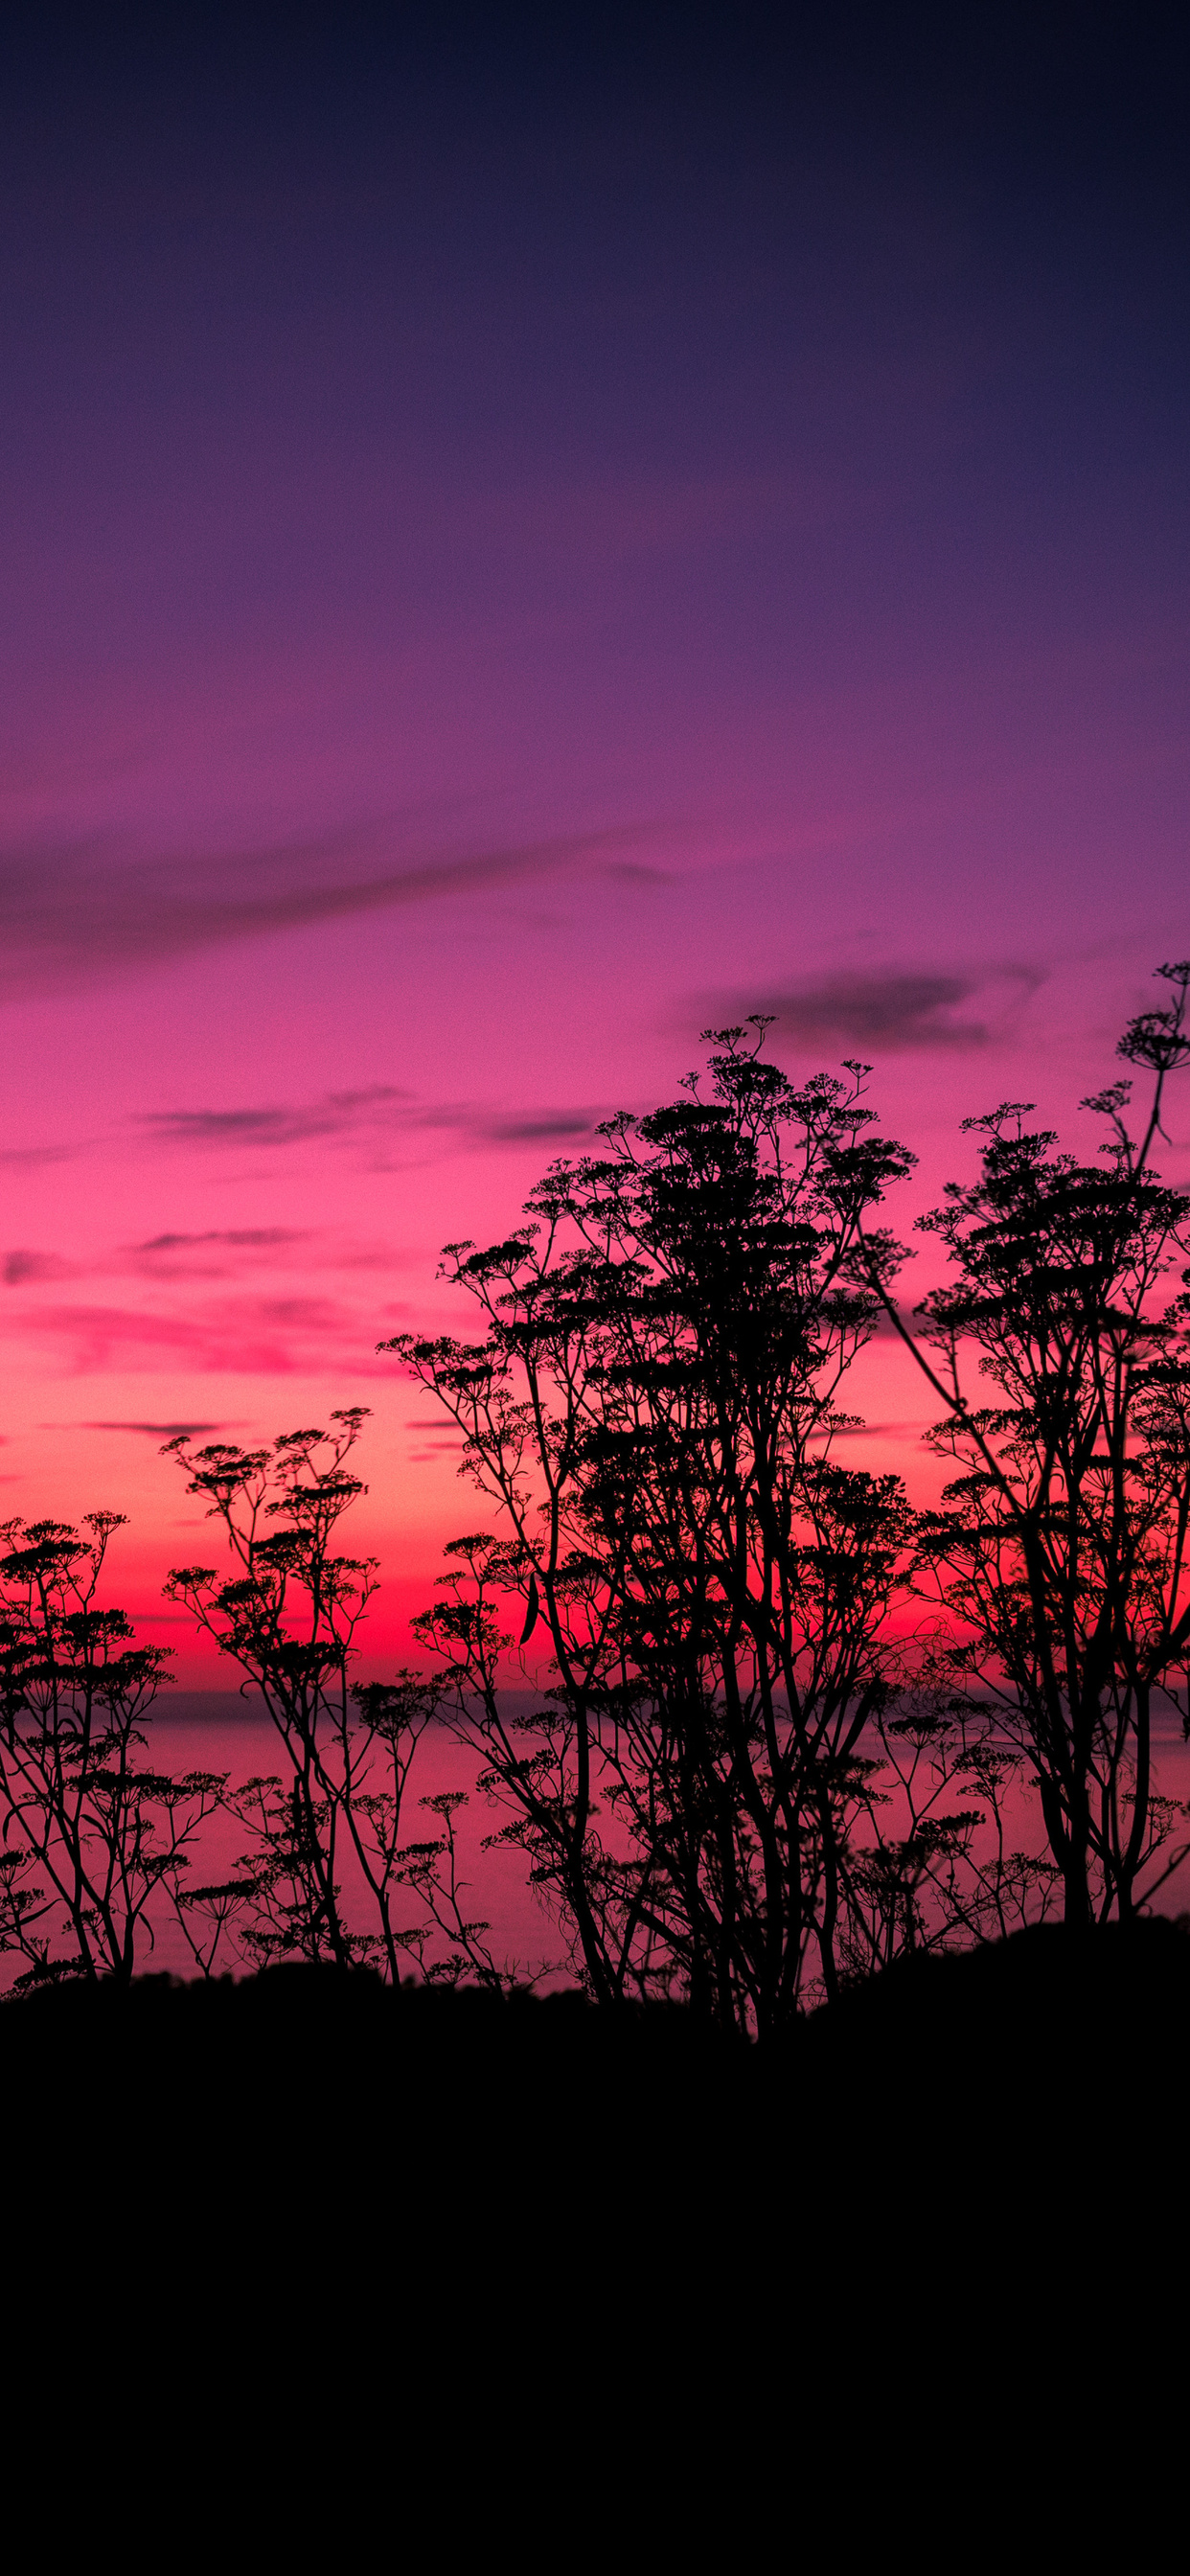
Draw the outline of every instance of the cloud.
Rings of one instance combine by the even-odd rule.
[[[80,1375],[109,1371],[174,1371],[181,1366],[198,1373],[320,1376],[332,1371],[358,1377],[391,1374],[391,1365],[375,1357],[376,1319],[360,1317],[326,1298],[296,1297],[224,1299],[175,1317],[121,1307],[79,1304],[25,1310],[20,1319],[22,1331],[56,1344],[68,1354],[67,1365]]]
[[[215,1422],[184,1421],[164,1422],[110,1420],[82,1422],[81,1428],[93,1431],[142,1434],[163,1440],[181,1436],[189,1437],[219,1432],[230,1426]]]
[[[208,1246],[216,1246],[237,1249],[271,1249],[310,1239],[307,1231],[277,1227],[236,1229],[209,1229],[199,1233],[172,1232],[149,1239],[132,1249],[141,1256],[167,1255]]]
[[[1046,980],[1041,970],[1009,966],[988,977],[932,971],[891,970],[876,974],[844,973],[745,997],[732,996],[730,1016],[743,1020],[754,1011],[773,1016],[775,1040],[813,1045],[830,1043],[878,1054],[916,1050],[945,1051],[978,1049],[991,1043],[1001,1031],[985,1017],[958,1017],[961,1006],[988,991],[998,1020],[1030,996]]]
[[[376,1119],[394,1104],[408,1101],[410,1094],[388,1086],[373,1086],[360,1091],[326,1095],[323,1100],[309,1104],[218,1109],[183,1109],[143,1113],[137,1122],[168,1142],[181,1145],[249,1146],[282,1146],[350,1132]]]
[[[76,1267],[55,1254],[23,1249],[15,1249],[4,1258],[3,1267],[4,1284],[10,1287],[61,1281],[77,1275]]]
[[[527,881],[555,875],[639,842],[651,826],[630,825],[469,850],[445,849],[414,852],[394,861],[390,854],[399,826],[371,823],[318,837],[239,852],[174,851],[146,859],[111,841],[28,843],[0,851],[0,915],[5,933],[0,958],[0,990],[13,999],[33,990],[88,983],[226,942],[259,937],[409,905],[504,891]]]
[[[114,1262],[96,1267],[133,1272],[157,1282],[227,1278],[245,1269],[273,1269],[291,1266],[292,1247],[301,1246],[308,1267],[311,1231],[276,1227],[169,1232],[124,1249]]]
[[[377,1084],[358,1091],[330,1094],[310,1103],[274,1104],[228,1109],[179,1109],[144,1113],[136,1123],[172,1147],[271,1148],[357,1135],[372,1127],[410,1134],[429,1131],[453,1134],[464,1144],[567,1143],[590,1135],[604,1111],[596,1108],[533,1107],[506,1113],[465,1103],[420,1104],[410,1092]],[[250,1246],[285,1240],[282,1231],[247,1230],[190,1237],[161,1237],[140,1251],[167,1250],[174,1243]]]
[[[589,1114],[572,1114],[558,1113],[476,1122],[476,1131],[489,1141],[500,1143],[540,1142],[561,1141],[580,1138],[592,1133],[595,1121]]]
[[[506,1114],[460,1104],[411,1110],[406,1121],[409,1126],[449,1130],[470,1142],[504,1144],[563,1142],[589,1136],[605,1112],[601,1109],[532,1109]]]
[[[178,1283],[231,1283],[264,1273],[307,1279],[312,1273],[362,1274],[382,1278],[425,1261],[426,1253],[380,1239],[371,1242],[339,1237],[327,1229],[262,1226],[169,1231],[79,1262],[65,1260],[55,1253],[19,1248],[0,1258],[0,1279],[12,1289],[53,1285],[68,1281],[132,1278],[157,1290]]]
[[[0,1166],[7,1168],[40,1168],[75,1159],[87,1149],[82,1143],[72,1142],[20,1148],[11,1148],[0,1151]],[[0,966],[0,977],[4,970]]]
[[[861,1421],[830,1426],[820,1431],[811,1431],[809,1439],[828,1441],[832,1444],[843,1441],[885,1438],[900,1440],[919,1437],[929,1426],[929,1417],[923,1416],[911,1419],[868,1422]]]

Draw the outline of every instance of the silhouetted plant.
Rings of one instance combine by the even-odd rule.
[[[1019,1786],[1023,1754],[998,1733],[994,1710],[955,1692],[942,1647],[931,1639],[912,1679],[877,1716],[873,1732],[880,1754],[856,1761],[854,1795],[870,1829],[866,1840],[853,1830],[844,1859],[847,1898],[839,1951],[850,1982],[867,1975],[902,1955],[1010,1933],[1047,1918],[1061,1874],[1048,1855],[1025,1851],[1006,1842],[1006,1796]]]
[[[1125,1124],[1130,1085],[1125,1079],[1081,1104],[1109,1122],[1098,1164],[1055,1152],[1056,1134],[1024,1125],[1029,1104],[1008,1104],[965,1125],[984,1137],[979,1180],[948,1186],[944,1205],[919,1221],[949,1252],[953,1277],[922,1303],[917,1334],[902,1321],[889,1294],[886,1249],[880,1242],[868,1276],[946,1412],[929,1437],[961,1470],[921,1528],[919,1568],[955,1624],[954,1669],[1035,1778],[1051,1850],[1062,1877],[1067,1922],[1131,1915],[1185,1856],[1166,1850],[1175,1815],[1152,1791],[1152,1706],[1160,1692],[1182,1707],[1190,1628],[1186,1541],[1190,1527],[1190,1297],[1161,1304],[1161,1283],[1185,1249],[1190,1197],[1165,1187],[1149,1167],[1167,1075],[1190,1061],[1186,1016],[1190,963],[1159,969],[1174,990],[1171,1004],[1130,1022],[1117,1052],[1154,1075],[1152,1102],[1139,1146]],[[991,1404],[974,1396],[974,1373],[995,1392]]]
[[[210,1884],[194,1884],[182,1878],[172,1890],[176,1923],[195,1966],[204,1980],[241,1963],[250,1946],[247,1938],[237,1939],[237,1933],[247,1935],[260,1907],[262,1870],[256,1855],[251,1863],[243,1860],[239,1877]],[[234,1802],[227,1789],[228,1775],[224,1775],[220,1803],[225,1808]]]
[[[396,1981],[404,1958],[424,1954],[424,1846],[411,1861],[400,1844],[402,1810],[411,1762],[435,1707],[435,1693],[422,1677],[404,1672],[392,1684],[353,1685],[350,1676],[359,1624],[375,1589],[375,1560],[335,1554],[337,1524],[365,1487],[346,1467],[366,1415],[358,1408],[333,1414],[331,1433],[308,1429],[281,1436],[270,1448],[247,1452],[223,1443],[194,1450],[183,1435],[166,1444],[225,1531],[236,1570],[229,1580],[208,1567],[175,1569],[166,1587],[258,1690],[287,1756],[287,1774],[250,1781],[230,1799],[251,1840],[233,1882],[195,1897],[209,1919],[234,1886],[243,1892],[236,1937],[259,1964],[284,1956],[379,1965]],[[351,1862],[371,1919],[362,1929],[345,1921],[341,1869]],[[399,1918],[416,1899],[413,1923]]]
[[[24,1962],[23,1980],[131,1975],[151,1942],[153,1901],[170,1904],[202,1975],[235,1953],[507,1985],[459,1866],[456,1790],[421,1799],[438,1831],[403,1842],[411,1767],[424,1730],[440,1710],[478,1758],[479,1784],[503,1818],[486,1846],[512,1845],[567,1932],[572,1964],[598,1999],[676,1995],[731,2028],[777,2033],[804,2004],[912,1950],[983,1938],[1045,1915],[1059,1883],[1068,1922],[1135,1914],[1190,1850],[1151,1775],[1154,1700],[1184,1707],[1190,1632],[1190,1294],[1164,1295],[1190,1210],[1150,1169],[1167,1074],[1190,1060],[1190,964],[1163,969],[1174,999],[1130,1023],[1119,1052],[1155,1077],[1142,1142],[1127,1131],[1127,1081],[1083,1103],[1109,1123],[1098,1163],[1081,1165],[1012,1103],[981,1120],[982,1173],[921,1222],[948,1250],[952,1275],[905,1324],[892,1294],[901,1249],[870,1218],[912,1157],[873,1134],[861,1066],[798,1086],[759,1058],[765,1023],[713,1032],[709,1074],[651,1117],[608,1121],[602,1154],[554,1165],[503,1243],[448,1246],[447,1275],[479,1301],[480,1341],[402,1337],[383,1345],[440,1398],[464,1435],[464,1465],[500,1522],[450,1545],[436,1605],[416,1624],[437,1671],[364,1686],[351,1678],[376,1560],[335,1553],[341,1516],[364,1490],[349,1463],[365,1417],[358,1407],[257,1450],[168,1443],[227,1537],[232,1569],[178,1568],[167,1586],[260,1694],[286,1756],[283,1770],[230,1792],[224,1775],[136,1767],[166,1659],[96,1598],[116,1514],[0,1531],[0,1946]],[[947,1409],[929,1439],[961,1468],[937,1513],[914,1514],[898,1478],[840,1465],[833,1444],[863,1427],[838,1409],[843,1380],[885,1313]],[[217,1805],[239,1818],[247,1844],[225,1881],[195,1884],[191,1847]],[[1050,1854],[1016,1849],[1006,1818],[1022,1779],[1038,1792]],[[508,1691],[515,1600],[521,1648],[546,1643],[546,1688]],[[972,1401],[973,1363],[998,1401]]]
[[[66,1523],[9,1521],[0,1531],[7,1552],[0,1561],[0,1795],[5,1853],[0,1868],[0,1946],[27,1962],[17,1985],[69,1977],[129,1979],[152,1943],[151,1902],[160,1892],[179,1903],[193,1843],[223,1794],[224,1776],[195,1770],[177,1777],[137,1762],[146,1741],[141,1724],[166,1678],[167,1649],[134,1646],[132,1627],[121,1609],[99,1607],[97,1599],[110,1538],[124,1516],[95,1512],[79,1531]]]
[[[609,1121],[604,1158],[559,1163],[527,1203],[528,1224],[488,1251],[448,1247],[449,1276],[479,1299],[486,1332],[480,1344],[402,1336],[387,1345],[443,1402],[466,1436],[465,1467],[500,1508],[504,1530],[455,1542],[441,1602],[419,1624],[454,1692],[455,1723],[484,1760],[483,1784],[508,1814],[502,1837],[526,1849],[533,1879],[573,1927],[576,1963],[596,1996],[675,1991],[729,2024],[774,2030],[794,2013],[810,1979],[833,1991],[855,1945],[844,1935],[856,1819],[873,1814],[858,1747],[903,1676],[887,1623],[899,1568],[915,1528],[899,1480],[841,1468],[828,1456],[840,1383],[879,1315],[880,1297],[856,1260],[860,1220],[912,1158],[873,1136],[857,1067],[846,1085],[822,1076],[799,1089],[759,1057],[740,1028],[715,1033],[708,1100],[692,1076],[684,1100],[647,1118]],[[518,1589],[525,1604],[523,1644],[543,1618],[552,1650],[550,1689],[527,1715],[502,1691],[503,1603]],[[869,1258],[885,1282],[897,1256],[884,1237]]]
[[[439,1820],[439,1836],[407,1847],[403,1857],[410,1885],[415,1886],[424,1906],[424,1925],[416,1961],[428,1983],[469,1981],[499,1991],[533,1986],[542,1976],[552,1972],[553,1962],[522,1963],[510,1958],[498,1963],[485,1937],[493,1929],[489,1920],[472,1917],[464,1901],[470,1890],[460,1871],[455,1817],[469,1802],[466,1792],[446,1791],[423,1796],[419,1805]],[[446,1950],[433,1951],[436,1935],[446,1940]]]

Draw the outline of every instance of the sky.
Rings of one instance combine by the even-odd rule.
[[[247,1442],[369,1404],[358,1537],[383,1558],[371,1651],[383,1670],[429,1595],[442,1538],[476,1520],[451,1443],[375,1343],[405,1326],[466,1330],[467,1314],[434,1275],[443,1241],[503,1235],[550,1157],[582,1149],[600,1118],[671,1097],[708,1024],[771,1012],[770,1048],[793,1074],[870,1058],[872,1104],[921,1159],[889,1213],[902,1234],[974,1153],[959,1124],[1005,1096],[1031,1098],[1086,1151],[1076,1101],[1112,1076],[1114,1039],[1163,958],[1187,954],[1186,43],[1170,12],[751,11],[315,10],[6,12],[0,40],[0,852],[2,1484],[12,1516],[124,1509],[117,1591],[195,1682],[214,1678],[159,1589],[202,1525],[160,1443],[182,1425]],[[883,1345],[862,1389],[880,1457],[926,1492],[921,1393]],[[1190,1085],[1164,1168],[1190,1178]]]

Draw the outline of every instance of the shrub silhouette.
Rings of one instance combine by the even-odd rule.
[[[895,1301],[902,1250],[881,1222],[884,1198],[914,1159],[877,1133],[860,1064],[797,1086],[762,1056],[765,1021],[711,1033],[708,1071],[652,1116],[608,1121],[599,1154],[555,1163],[504,1241],[447,1247],[447,1275],[479,1304],[479,1340],[400,1338],[383,1346],[437,1395],[465,1437],[464,1465],[497,1523],[451,1543],[437,1602],[416,1625],[432,1670],[361,1685],[354,1664],[376,1561],[338,1553],[363,1411],[253,1450],[168,1444],[225,1537],[231,1566],[178,1568],[168,1587],[262,1696],[285,1759],[278,1773],[231,1788],[223,1775],[149,1769],[141,1727],[167,1666],[98,1595],[115,1515],[8,1528],[0,1573],[0,1943],[31,1981],[129,1979],[151,1950],[154,1906],[171,1905],[205,1978],[229,1955],[445,1981],[517,1985],[469,1910],[456,1847],[457,1792],[422,1799],[433,1823],[408,1838],[408,1791],[421,1736],[439,1714],[472,1749],[500,1842],[520,1851],[590,1997],[614,2007],[683,2001],[725,2033],[781,2041],[810,2007],[908,1955],[982,1941],[1044,1916],[1059,1885],[1068,1926],[1133,1920],[1185,1857],[1176,1809],[1152,1785],[1153,1708],[1178,1699],[1190,1638],[1190,1296],[1165,1292],[1190,1208],[1151,1168],[1166,1079],[1190,1059],[1190,964],[1162,969],[1172,1000],[1129,1024],[1120,1052],[1153,1077],[1147,1124],[1134,1142],[1124,1080],[1083,1104],[1108,1124],[1098,1162],[1081,1164],[1011,1104],[972,1124],[983,1137],[981,1173],[920,1222],[948,1253],[951,1273],[907,1322]],[[960,1469],[937,1512],[915,1513],[899,1479],[849,1462],[861,1425],[840,1409],[849,1369],[882,1320],[891,1322],[946,1409],[929,1437]],[[191,1862],[216,1804],[239,1817],[246,1847],[224,1882],[201,1884]],[[1045,1848],[1012,1846],[1007,1805],[1022,1781],[1036,1787]],[[539,1689],[509,1688],[516,1641],[545,1664]]]
[[[1153,1095],[1139,1146],[1125,1124],[1130,1085],[1124,1080],[1081,1104],[1108,1122],[1099,1162],[1088,1165],[1055,1150],[1055,1133],[1026,1128],[1023,1103],[966,1123],[984,1136],[979,1180],[949,1187],[943,1206],[919,1222],[946,1246],[953,1274],[919,1309],[919,1332],[908,1329],[889,1296],[884,1246],[877,1245],[868,1277],[946,1411],[930,1438],[961,1470],[946,1489],[946,1508],[920,1523],[918,1570],[947,1615],[952,1672],[993,1714],[998,1737],[1024,1755],[1036,1784],[1069,1924],[1132,1914],[1186,1854],[1183,1842],[1152,1868],[1179,1822],[1171,1803],[1152,1791],[1153,1700],[1173,1697],[1190,1645],[1187,1539],[1190,1531],[1190,1295],[1161,1302],[1161,1282],[1185,1252],[1190,1197],[1165,1187],[1149,1166],[1168,1075],[1190,1061],[1185,1025],[1190,963],[1159,969],[1172,988],[1171,1007],[1143,1014],[1128,1026],[1118,1051],[1153,1074]],[[994,1393],[991,1404],[974,1396],[973,1373]]]
[[[776,2033],[811,1999],[907,1945],[996,1921],[1029,1881],[1028,1866],[1003,1853],[989,1883],[969,1861],[982,1813],[970,1800],[974,1763],[993,1805],[1001,1785],[979,1715],[946,1702],[895,1640],[889,1623],[917,1526],[899,1479],[838,1464],[830,1443],[852,1424],[836,1403],[849,1366],[875,1329],[899,1256],[890,1238],[861,1228],[913,1158],[874,1134],[860,1067],[798,1088],[761,1057],[764,1022],[713,1033],[707,1083],[647,1118],[609,1121],[603,1157],[558,1162],[527,1203],[527,1223],[490,1250],[448,1247],[448,1275],[478,1300],[485,1334],[479,1343],[402,1336],[385,1346],[438,1397],[466,1436],[465,1467],[499,1514],[498,1530],[454,1542],[440,1600],[419,1625],[513,1842],[572,1935],[575,1966],[596,1999],[679,1995],[726,2027]],[[541,1630],[549,1653],[547,1686],[528,1718],[505,1699],[506,1602],[520,1591],[522,1648]],[[899,1765],[898,1833],[886,1830],[873,1734]]]
[[[130,1980],[148,1929],[150,1902],[161,1893],[180,1903],[191,1850],[225,1786],[222,1776],[196,1770],[177,1777],[143,1763],[144,1721],[167,1673],[168,1650],[134,1645],[132,1624],[119,1608],[100,1606],[98,1595],[110,1542],[123,1516],[102,1511],[88,1515],[81,1531],[64,1523],[9,1521],[0,1533],[7,1551],[0,1560],[0,1813],[3,1819],[3,1856],[0,1860],[0,1946],[25,1962],[18,1985],[72,1978]]]
[[[872,1219],[913,1158],[874,1135],[861,1065],[797,1088],[759,1054],[765,1023],[714,1032],[707,1078],[651,1117],[608,1122],[603,1156],[557,1162],[526,1204],[526,1223],[493,1247],[448,1246],[445,1273],[479,1302],[481,1341],[400,1337],[385,1346],[439,1399],[466,1437],[464,1467],[498,1515],[497,1529],[455,1541],[439,1602],[419,1624],[513,1842],[571,1934],[575,1966],[595,1998],[677,1994],[725,2025],[773,2034],[811,2000],[909,1949],[983,1936],[1045,1911],[1058,1878],[1068,1922],[1131,1915],[1183,1858],[1173,1806],[1152,1790],[1152,1696],[1173,1691],[1190,1632],[1184,1560],[1190,1517],[1190,1300],[1158,1301],[1190,1204],[1149,1169],[1166,1077],[1190,1057],[1184,1026],[1190,965],[1164,969],[1174,1000],[1129,1024],[1120,1051],[1155,1077],[1148,1125],[1138,1147],[1125,1126],[1126,1082],[1085,1103],[1110,1122],[1105,1159],[1081,1166],[1005,1108],[986,1120],[982,1177],[921,1222],[946,1244],[956,1276],[925,1302],[915,1335],[894,1303],[899,1248]],[[840,1390],[884,1309],[949,1408],[932,1441],[964,1467],[939,1514],[914,1515],[898,1479],[836,1462]],[[507,1700],[507,1602],[521,1594],[520,1648],[545,1632],[547,1685],[528,1717]],[[1003,1794],[1021,1771],[1038,1789],[1050,1855],[1005,1847]],[[891,1613],[925,1596],[936,1614],[896,1645]],[[973,1356],[1003,1401],[974,1405],[963,1380]]]

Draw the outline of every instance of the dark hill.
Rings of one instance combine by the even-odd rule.
[[[475,1989],[387,1988],[372,1976],[290,1965],[245,1980],[187,1984],[148,1975],[123,1992],[110,1983],[40,1990],[0,2007],[0,2063],[29,2102],[28,2139],[56,2158],[85,2136],[123,2142],[139,2171],[210,2178],[226,2172],[228,2139],[247,2125],[280,2153],[294,2132],[331,2159],[386,2137],[434,2190],[433,2157],[462,2158],[478,2126],[488,2153],[578,2149],[615,2165],[640,2135],[673,2129],[669,2148],[680,2164],[693,2120],[741,2139],[773,2122],[805,2142],[866,2106],[895,2112],[908,2154],[936,2148],[951,2121],[973,2117],[1006,2149],[1029,2123],[1068,2120],[1155,2127],[1181,2112],[1190,2021],[1190,1938],[1182,1926],[1153,1918],[1077,1936],[1042,1926],[966,1953],[909,1958],[801,2022],[788,2044],[761,2051],[701,2024],[679,2006],[596,2010],[576,1995],[502,1997]]]
[[[92,2262],[103,2233],[189,2283],[185,2297],[234,2314],[268,2313],[272,2332],[302,2334],[303,2305],[331,2301],[348,2341],[361,2309],[417,2318],[460,2304],[491,2335],[503,2315],[578,2303],[591,2336],[694,2331],[694,2321],[731,2314],[733,2337],[794,2301],[808,2332],[874,2301],[921,2316],[958,2266],[1029,2292],[1071,2283],[1105,2212],[1162,2211],[1181,2194],[1190,2004],[1190,1938],[1170,1924],[1151,1921],[1077,1938],[1045,1928],[963,1956],[907,1961],[803,2023],[788,2046],[763,2052],[723,2037],[675,2007],[601,2013],[578,2000],[384,1987],[371,1978],[294,1967],[209,1987],[142,1978],[130,1990],[65,1988],[32,1995],[0,2009],[10,2247],[55,2264],[62,2234]]]

